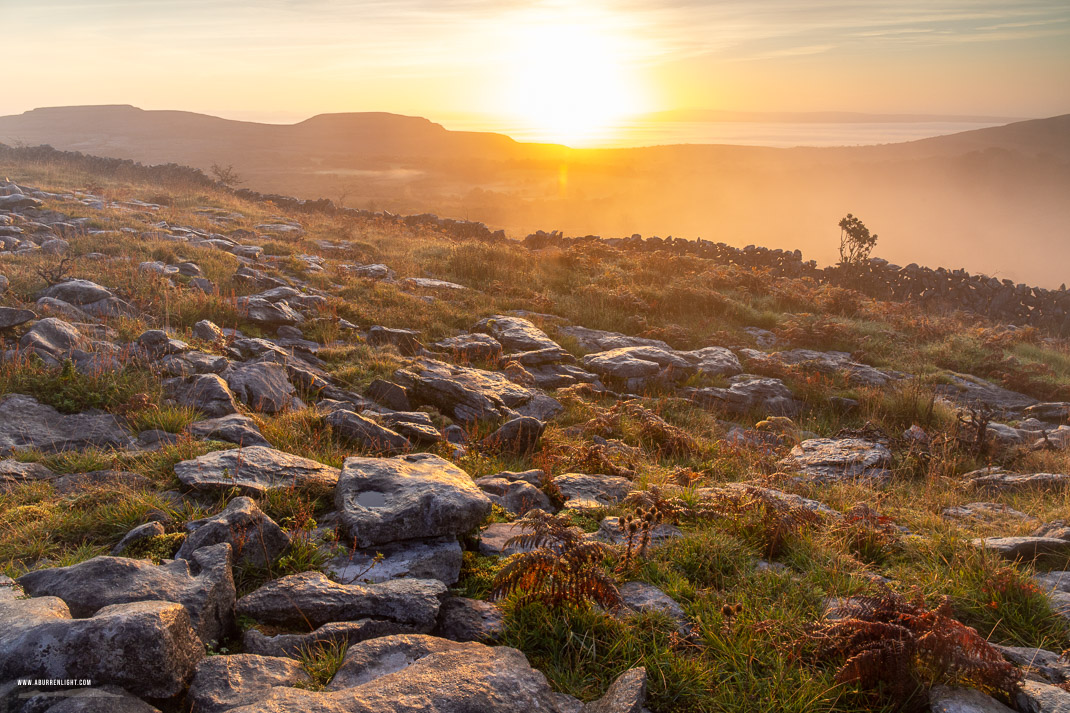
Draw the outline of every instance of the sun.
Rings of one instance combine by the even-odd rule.
[[[533,21],[514,26],[514,41],[505,67],[507,90],[504,97],[506,108],[512,118],[526,126],[528,135],[539,140],[576,145],[593,143],[605,138],[615,122],[642,111],[642,93],[629,63],[626,39],[608,32],[597,23],[589,21],[566,21],[551,19]]]

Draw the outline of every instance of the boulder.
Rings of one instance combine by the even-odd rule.
[[[603,697],[584,706],[581,713],[643,713],[647,692],[647,676],[645,668],[640,667],[627,670],[615,679]]]
[[[0,455],[9,454],[16,450],[35,448],[48,453],[70,450],[78,450],[90,447],[111,448],[126,446],[131,440],[131,436],[116,416],[104,413],[62,414],[51,407],[37,402],[33,397],[17,394],[11,394],[0,398]]]
[[[963,505],[946,507],[940,513],[945,517],[957,520],[978,520],[990,522],[997,521],[1001,519],[1028,520],[1034,519],[1030,516],[1000,503],[982,502],[974,502]]]
[[[296,394],[296,389],[289,380],[286,368],[276,363],[264,362],[247,364],[233,365],[223,372],[223,376],[236,397],[251,408],[264,413],[273,414],[287,410],[304,408],[304,404]]]
[[[648,583],[637,581],[632,581],[621,584],[618,589],[625,612],[638,613],[657,612],[665,615],[676,622],[681,634],[686,635],[690,633],[691,626],[681,606],[667,594],[658,588]]]
[[[363,416],[348,410],[336,410],[328,415],[325,420],[335,434],[358,445],[367,452],[390,455],[395,455],[405,452],[411,448],[409,441],[402,435]]]
[[[487,334],[475,333],[477,334],[463,334],[447,338],[432,345],[435,349],[449,353],[453,358],[463,361],[481,360],[486,361],[493,361],[499,358],[503,352],[502,344],[498,340]]]
[[[270,447],[271,445],[262,435],[255,422],[249,417],[235,413],[220,417],[191,423],[186,429],[189,434],[196,438],[230,442],[243,446],[263,446]]]
[[[1065,713],[1070,710],[1070,693],[1060,687],[1046,683],[1030,680],[1024,680],[1014,697],[1018,710],[1027,713]]]
[[[231,546],[235,562],[244,562],[256,567],[266,568],[288,549],[292,538],[259,508],[254,501],[247,497],[237,497],[230,501],[224,510],[211,517],[186,523],[187,536],[175,556],[176,560],[195,560],[196,554],[204,548],[226,542]]]
[[[254,323],[262,326],[275,327],[282,325],[294,325],[303,322],[304,318],[284,301],[273,303],[260,297],[252,297],[239,304],[244,313],[245,318]]]
[[[310,678],[300,662],[290,658],[244,654],[223,656],[212,656],[202,659],[196,667],[187,698],[193,713],[222,713],[230,709],[256,701],[259,696],[276,686],[287,687],[309,682]]]
[[[221,343],[225,341],[225,336],[221,328],[213,322],[205,319],[197,322],[192,329],[192,336],[203,341],[214,343]]]
[[[504,615],[501,609],[493,603],[461,597],[447,597],[441,606],[435,635],[453,641],[475,641],[483,643],[489,643],[499,638],[504,630]]]
[[[685,391],[689,398],[703,406],[724,411],[730,414],[742,416],[752,415],[757,416],[777,415],[790,417],[798,413],[801,407],[785,384],[779,379],[746,375],[740,375],[730,379],[730,386],[726,388],[710,387]]]
[[[40,463],[25,463],[12,459],[0,460],[0,490],[38,480],[50,480],[58,476],[51,470]]]
[[[36,318],[36,314],[30,310],[7,307],[0,306],[0,330],[8,329],[19,326]]]
[[[367,332],[367,342],[374,346],[395,346],[403,356],[413,356],[424,352],[424,348],[419,339],[419,334],[416,330],[402,329],[394,329],[381,326],[372,326]]]
[[[124,552],[136,543],[152,538],[161,536],[165,534],[165,528],[160,522],[150,521],[131,529],[109,553],[114,557],[121,556]]]
[[[882,480],[890,477],[889,467],[892,461],[891,452],[882,444],[859,438],[832,439],[823,438],[806,440],[794,447],[787,457],[780,461],[779,466],[786,470],[798,472],[808,478],[823,481],[833,481],[849,478],[860,478]]]
[[[421,453],[387,459],[365,458],[348,458],[344,463],[335,493],[335,501],[343,527],[359,547],[368,547],[400,540],[462,534],[475,528],[490,512],[491,502],[473,483],[469,475],[451,463],[433,454]]]
[[[164,380],[163,384],[165,396],[179,405],[193,408],[210,417],[221,417],[237,413],[237,407],[234,395],[223,378],[216,374],[197,374],[187,377],[177,377]]]
[[[41,297],[36,300],[35,305],[39,312],[49,315],[63,317],[65,319],[83,323],[92,321],[91,317],[79,308],[64,301],[49,297]]]
[[[0,602],[0,680],[23,678],[82,678],[92,680],[95,685],[115,684],[137,695],[153,698],[169,698],[182,692],[193,673],[195,665],[204,655],[204,647],[191,626],[189,612],[180,604],[162,601],[144,601],[106,606],[89,618],[73,619],[67,605],[56,596]]]
[[[19,193],[14,193],[7,195],[0,195],[0,210],[9,211],[20,211],[31,208],[41,208],[45,204],[39,199]]]
[[[318,627],[327,623],[373,618],[382,619],[409,626],[414,630],[430,631],[435,624],[440,604],[439,598],[447,592],[445,585],[436,580],[400,579],[369,585],[346,585],[333,582],[320,572],[303,572],[270,582],[238,600],[236,613],[266,624],[296,627]]]
[[[493,504],[497,504],[514,515],[522,516],[530,510],[539,509],[552,514],[554,509],[548,496],[538,487],[530,482],[520,479],[510,479],[502,476],[513,474],[502,474],[495,476],[485,476],[475,480],[476,485],[487,494]]]
[[[545,424],[537,419],[529,416],[523,416],[508,421],[495,431],[483,439],[481,443],[485,449],[517,456],[529,454],[535,450],[545,428]]]
[[[418,359],[410,368],[401,370],[395,375],[397,380],[408,389],[410,401],[414,404],[424,404],[434,406],[459,421],[466,423],[485,420],[496,421],[506,416],[529,415],[545,420],[563,409],[555,400],[511,382],[501,373],[453,365],[430,359]]]
[[[593,475],[574,473],[567,473],[555,477],[554,480],[563,495],[567,497],[566,508],[594,509],[613,506],[625,498],[634,488],[630,480],[619,476]]]
[[[357,713],[494,713],[640,713],[645,695],[645,671],[637,669],[622,674],[603,698],[585,706],[574,698],[553,692],[543,675],[531,667],[522,652],[506,647],[492,647],[473,642],[453,642],[435,637],[416,635],[397,635],[368,640],[350,647],[342,665],[324,692],[278,687],[271,689],[254,704],[232,710],[238,713],[321,711]]]
[[[441,537],[437,538],[405,540],[364,549],[353,548],[343,552],[327,563],[326,570],[338,581],[345,584],[362,583],[376,583],[400,578],[435,579],[450,587],[458,582],[463,559],[461,547],[455,537]],[[380,561],[376,562],[376,557],[381,555]]]
[[[1051,537],[1013,536],[1015,537],[997,537],[979,538],[972,540],[972,545],[994,553],[1006,559],[1013,560],[1032,560],[1070,556],[1070,541]]]
[[[1012,709],[977,689],[969,688],[952,687],[940,685],[932,688],[929,693],[930,713],[1015,713]]]
[[[731,350],[721,347],[712,346],[696,350],[675,352],[693,365],[698,373],[711,377],[716,377],[720,376],[729,377],[741,374],[743,370],[738,358]]]
[[[370,383],[366,391],[366,396],[382,406],[398,411],[409,411],[411,407],[406,387],[380,379],[376,379]]]
[[[185,377],[197,374],[220,374],[230,365],[230,360],[222,356],[213,355],[198,351],[187,351],[183,353],[165,356],[157,362],[161,371],[170,376]]]
[[[970,489],[994,492],[1020,492],[1034,490],[1058,490],[1065,489],[1070,483],[1070,475],[1064,474],[1037,473],[1029,474],[1009,473],[997,467],[990,467],[965,474],[963,478]]]
[[[696,372],[695,367],[691,362],[672,351],[648,346],[621,348],[587,355],[583,359],[584,367],[602,377],[623,385],[630,390],[637,390],[648,384],[656,377],[676,382]]]
[[[18,696],[24,704],[21,708],[12,708],[10,713],[28,713],[39,710],[41,705],[48,706],[43,713],[160,713],[159,709],[145,702],[121,688],[112,685],[84,688],[72,688],[60,690],[46,688],[36,695],[24,688],[17,688]]]
[[[219,545],[196,552],[189,562],[177,560],[158,566],[145,560],[100,556],[72,566],[38,570],[27,573],[16,580],[26,593],[35,597],[59,597],[67,606],[72,616],[79,618],[90,617],[100,610],[113,605],[149,601],[175,602],[184,606],[189,613],[190,624],[204,642],[220,640],[232,625],[235,600],[235,587],[231,571],[231,551],[229,545]]]
[[[61,358],[75,350],[87,347],[90,342],[73,325],[61,319],[49,317],[36,322],[32,328],[22,336],[19,342],[20,348],[26,350],[32,349],[41,351],[57,358]]]
[[[588,353],[609,351],[616,349],[641,346],[648,346],[671,351],[671,347],[663,341],[638,337],[629,336],[616,332],[592,329],[578,326],[562,326],[557,329],[558,333],[568,337],[575,341],[580,350]]]
[[[750,349],[744,349],[739,352],[749,361],[762,365],[782,368],[797,366],[809,370],[828,374],[841,373],[851,384],[872,387],[882,387],[893,381],[903,378],[901,374],[879,370],[873,367],[853,360],[849,353],[836,351],[824,352],[806,349],[797,349],[770,353],[766,353]]]
[[[522,318],[503,315],[495,315],[479,321],[471,331],[488,334],[492,337],[506,350],[524,352],[549,348],[560,349],[559,345],[530,321]]]
[[[338,483],[339,470],[314,461],[263,446],[253,446],[209,453],[194,459],[181,462],[175,465],[175,473],[182,483],[195,489],[226,489],[235,487],[252,494],[261,494],[271,490],[283,490],[294,488],[330,489]]]
[[[115,296],[110,290],[92,281],[77,279],[72,279],[52,286],[42,292],[40,296],[55,298],[77,306],[83,306],[99,302]]]
[[[287,657],[299,659],[309,651],[326,645],[355,644],[365,640],[400,634],[419,632],[423,628],[379,618],[364,618],[353,621],[334,622],[322,625],[307,633],[277,633],[267,634],[256,628],[249,629],[244,633],[242,644],[245,652],[262,656]]]
[[[1005,389],[973,375],[951,373],[946,376],[951,383],[936,385],[933,390],[954,404],[967,407],[986,406],[999,415],[1010,416],[1016,415],[1028,407],[1038,403],[1035,398]]]

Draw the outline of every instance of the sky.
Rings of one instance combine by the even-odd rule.
[[[38,107],[89,104],[130,104],[147,109],[182,109],[247,120],[289,122],[326,112],[389,111],[441,120],[460,115],[498,116],[524,121],[562,135],[644,112],[697,108],[749,111],[842,111],[957,114],[1036,117],[1070,113],[1070,3],[1065,0],[907,0],[902,2],[825,0],[611,0],[584,2],[498,0],[0,0],[5,70],[0,116]]]

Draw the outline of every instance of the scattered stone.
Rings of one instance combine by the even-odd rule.
[[[20,348],[26,350],[32,349],[59,358],[69,355],[72,351],[86,347],[89,341],[71,324],[57,318],[46,318],[40,320],[26,333],[22,336],[19,342]]]
[[[631,581],[620,585],[618,589],[625,609],[630,612],[636,613],[657,612],[665,615],[677,622],[679,632],[686,637],[691,631],[691,626],[681,606],[673,599],[660,589],[648,583],[637,581]]]
[[[25,463],[12,459],[0,460],[0,491],[10,487],[38,480],[50,480],[56,477],[55,473],[47,467],[38,463]]]
[[[192,423],[186,429],[189,434],[196,438],[230,442],[243,446],[263,446],[270,447],[271,445],[262,435],[259,429],[251,418],[240,414],[233,413],[225,416]]]
[[[538,509],[550,513],[554,510],[549,498],[540,488],[525,480],[517,478],[500,477],[516,474],[503,473],[496,476],[486,476],[476,479],[475,483],[482,490],[487,493],[492,503],[498,505],[514,515],[521,516],[534,509]]]
[[[480,444],[488,450],[517,456],[531,453],[535,450],[545,428],[545,424],[537,419],[529,416],[525,416],[510,420],[484,439]]]
[[[405,437],[363,416],[348,410],[336,410],[328,415],[325,421],[338,436],[360,445],[363,450],[373,453],[389,455],[396,455],[408,451],[412,446]]]
[[[544,421],[562,410],[561,405],[554,400],[513,383],[500,373],[453,365],[429,359],[419,359],[408,369],[399,370],[395,376],[408,389],[410,402],[435,406],[459,421],[466,423],[485,420],[496,420],[515,414],[533,416]]]
[[[606,517],[601,522],[597,532],[589,536],[593,539],[617,545],[627,544],[627,535],[622,529],[619,517]],[[683,532],[675,526],[667,524],[660,524],[655,527],[651,534],[651,545],[655,546],[671,539],[683,537]]]
[[[216,374],[196,374],[188,377],[177,377],[164,380],[163,384],[165,396],[180,406],[191,407],[210,417],[222,417],[238,412],[234,396],[224,379]]]
[[[975,376],[951,373],[947,376],[951,383],[935,385],[934,390],[954,404],[969,407],[980,405],[988,406],[996,413],[1004,416],[1017,414],[1025,409],[1038,403],[1036,399],[1023,394],[1008,390]]]
[[[256,567],[267,568],[290,546],[291,538],[248,497],[237,497],[230,501],[224,510],[212,517],[186,523],[187,536],[175,556],[176,560],[194,560],[195,554],[203,548],[217,545],[224,542],[230,544],[235,562],[244,562]]]
[[[730,386],[726,388],[714,387],[686,390],[684,393],[695,402],[708,408],[724,411],[730,414],[744,416],[751,415],[760,416],[775,415],[792,417],[798,413],[802,406],[794,398],[789,388],[779,379],[746,375],[739,375],[730,379]]]
[[[359,547],[368,547],[400,540],[462,534],[475,528],[491,510],[490,500],[473,484],[469,475],[453,464],[433,454],[419,453],[388,459],[346,458],[335,492],[335,500],[343,526]]]
[[[201,320],[196,323],[192,329],[193,337],[207,342],[216,343],[221,343],[225,341],[225,336],[221,328],[213,322],[209,320]]]
[[[364,549],[353,549],[336,557],[327,563],[327,571],[343,584],[365,583],[377,583],[399,578],[434,579],[452,587],[459,580],[463,557],[461,547],[455,537],[440,537],[436,538],[404,540]],[[374,561],[378,555],[383,556],[379,562]]]
[[[36,570],[17,578],[19,585],[30,595],[36,597],[57,597],[65,603],[73,617],[82,618],[93,616],[96,612],[112,605],[149,601],[177,602],[186,608],[192,626],[204,642],[218,640],[232,627],[235,598],[235,587],[231,571],[231,551],[229,545],[218,545],[197,551],[190,562],[176,560],[157,566],[146,560],[101,556],[67,567]]]
[[[1065,557],[1070,555],[1070,541],[1049,537],[1037,537],[1020,536],[1016,537],[999,537],[979,538],[971,541],[974,546],[990,551],[1006,559],[1013,560],[1026,560],[1031,561],[1047,557]]]
[[[615,505],[626,497],[634,488],[630,480],[619,476],[593,475],[574,473],[567,473],[555,477],[554,480],[563,495],[567,498],[565,507],[569,509],[598,509]]]
[[[892,456],[887,447],[879,443],[858,438],[835,439],[822,438],[806,440],[793,449],[778,465],[786,470],[797,471],[807,477],[819,480],[839,480],[849,478],[861,478],[879,480],[887,479],[891,475],[887,468],[891,465]]]
[[[991,467],[967,473],[963,478],[971,489],[998,492],[1017,492],[1033,490],[1052,490],[1066,488],[1070,483],[1070,475],[1045,473],[1027,474],[1009,473],[997,467]]]
[[[489,334],[506,350],[524,352],[549,348],[560,349],[559,345],[530,321],[522,318],[504,315],[494,315],[480,321],[472,328],[474,332]]]
[[[1019,710],[1029,713],[1065,713],[1070,710],[1070,693],[1058,686],[1031,680],[1024,680],[1015,696],[1015,701]]]
[[[489,335],[481,334],[463,334],[448,338],[434,344],[433,347],[451,354],[456,359],[467,361],[479,360],[488,361],[494,361],[501,357],[503,350],[502,344]]]
[[[963,505],[944,508],[941,512],[943,516],[953,519],[968,519],[988,521],[996,521],[1003,518],[1007,518],[1019,520],[1030,520],[1035,519],[1028,515],[1003,504],[987,502],[976,502]]]
[[[507,544],[511,539],[531,532],[527,526],[521,521],[509,523],[492,523],[485,527],[480,534],[480,553],[486,556],[499,556],[503,557],[533,549],[529,547],[524,547],[514,544]]]
[[[251,408],[264,413],[273,414],[288,410],[304,408],[304,404],[296,394],[296,389],[287,377],[287,370],[279,364],[267,362],[259,362],[233,366],[224,371],[223,376],[236,397]]]
[[[254,702],[271,688],[277,686],[287,687],[309,682],[310,678],[300,662],[290,658],[239,654],[224,656],[220,655],[203,658],[196,668],[187,698],[193,713],[219,713]]]
[[[252,494],[257,495],[273,490],[296,488],[330,489],[338,483],[339,470],[314,461],[263,446],[253,446],[209,453],[194,459],[181,462],[174,466],[176,475],[182,483],[195,489],[226,489],[235,487]]]
[[[394,271],[384,264],[366,264],[368,265],[351,266],[343,266],[352,274],[356,276],[374,280],[384,280],[393,281],[396,277]]]
[[[461,642],[469,641],[489,643],[498,639],[504,630],[504,615],[499,607],[490,602],[460,597],[447,597],[441,606],[435,635],[449,640]]]
[[[410,626],[414,630],[429,631],[434,627],[440,604],[439,598],[447,592],[445,585],[436,580],[400,579],[369,585],[345,585],[332,582],[319,572],[303,572],[270,582],[238,600],[236,613],[253,618],[260,623],[298,627],[317,627],[330,622],[352,621],[368,618],[376,618]]]
[[[319,627],[308,633],[284,633],[269,635],[255,628],[248,629],[243,636],[243,648],[246,653],[264,656],[300,658],[308,651],[326,645],[354,644],[370,639],[412,632],[415,627],[383,619],[362,618],[355,621],[332,622]]]
[[[410,411],[411,407],[406,387],[380,379],[376,379],[369,384],[366,393],[367,397],[381,405],[397,411]]]
[[[412,356],[422,354],[425,350],[418,338],[419,334],[416,330],[402,329],[393,329],[381,326],[373,326],[367,332],[367,342],[374,346],[395,346],[403,356]]]
[[[65,415],[29,396],[17,394],[11,394],[0,398],[0,455],[7,455],[17,450],[36,449],[49,453],[70,450],[79,450],[90,447],[111,448],[126,446],[131,440],[131,436],[115,415],[100,413],[89,413]]]
[[[1035,680],[1042,680],[1049,683],[1060,684],[1070,680],[1070,664],[1060,654],[1042,649],[1022,647],[997,646],[1007,660],[1021,667],[1027,678]]]
[[[671,347],[663,341],[629,336],[620,333],[593,329],[577,326],[563,326],[558,328],[557,332],[574,340],[581,351],[589,353],[594,352],[602,352],[629,347],[648,346],[664,350],[671,351]]]
[[[952,687],[940,685],[932,688],[929,693],[929,699],[931,713],[1014,713],[1013,710],[977,689]]]
[[[187,609],[180,604],[161,601],[145,601],[107,606],[88,618],[73,619],[67,605],[55,596],[0,602],[0,681],[21,678],[82,678],[92,680],[95,685],[116,684],[137,695],[153,698],[169,698],[182,692],[193,673],[194,666],[204,655],[204,648],[191,626]]]
[[[303,317],[285,302],[277,302],[273,303],[260,297],[252,297],[239,304],[243,310],[243,316],[251,322],[260,325],[267,326],[294,325],[304,321]]]
[[[13,308],[0,306],[0,330],[13,328],[26,323],[36,318],[36,314],[30,310]]]
[[[133,545],[144,540],[165,535],[165,530],[162,524],[154,521],[150,521],[131,529],[109,553],[114,557],[120,556]]]

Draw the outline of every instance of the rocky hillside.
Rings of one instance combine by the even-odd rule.
[[[10,711],[266,711],[654,713],[703,711],[1064,711],[1070,704],[1070,527],[1070,344],[1042,326],[1012,326],[938,303],[884,301],[831,283],[673,249],[591,241],[492,241],[473,227],[429,218],[315,210],[294,202],[232,192],[178,168],[113,170],[89,156],[9,152],[0,157],[0,416],[0,695]]]

